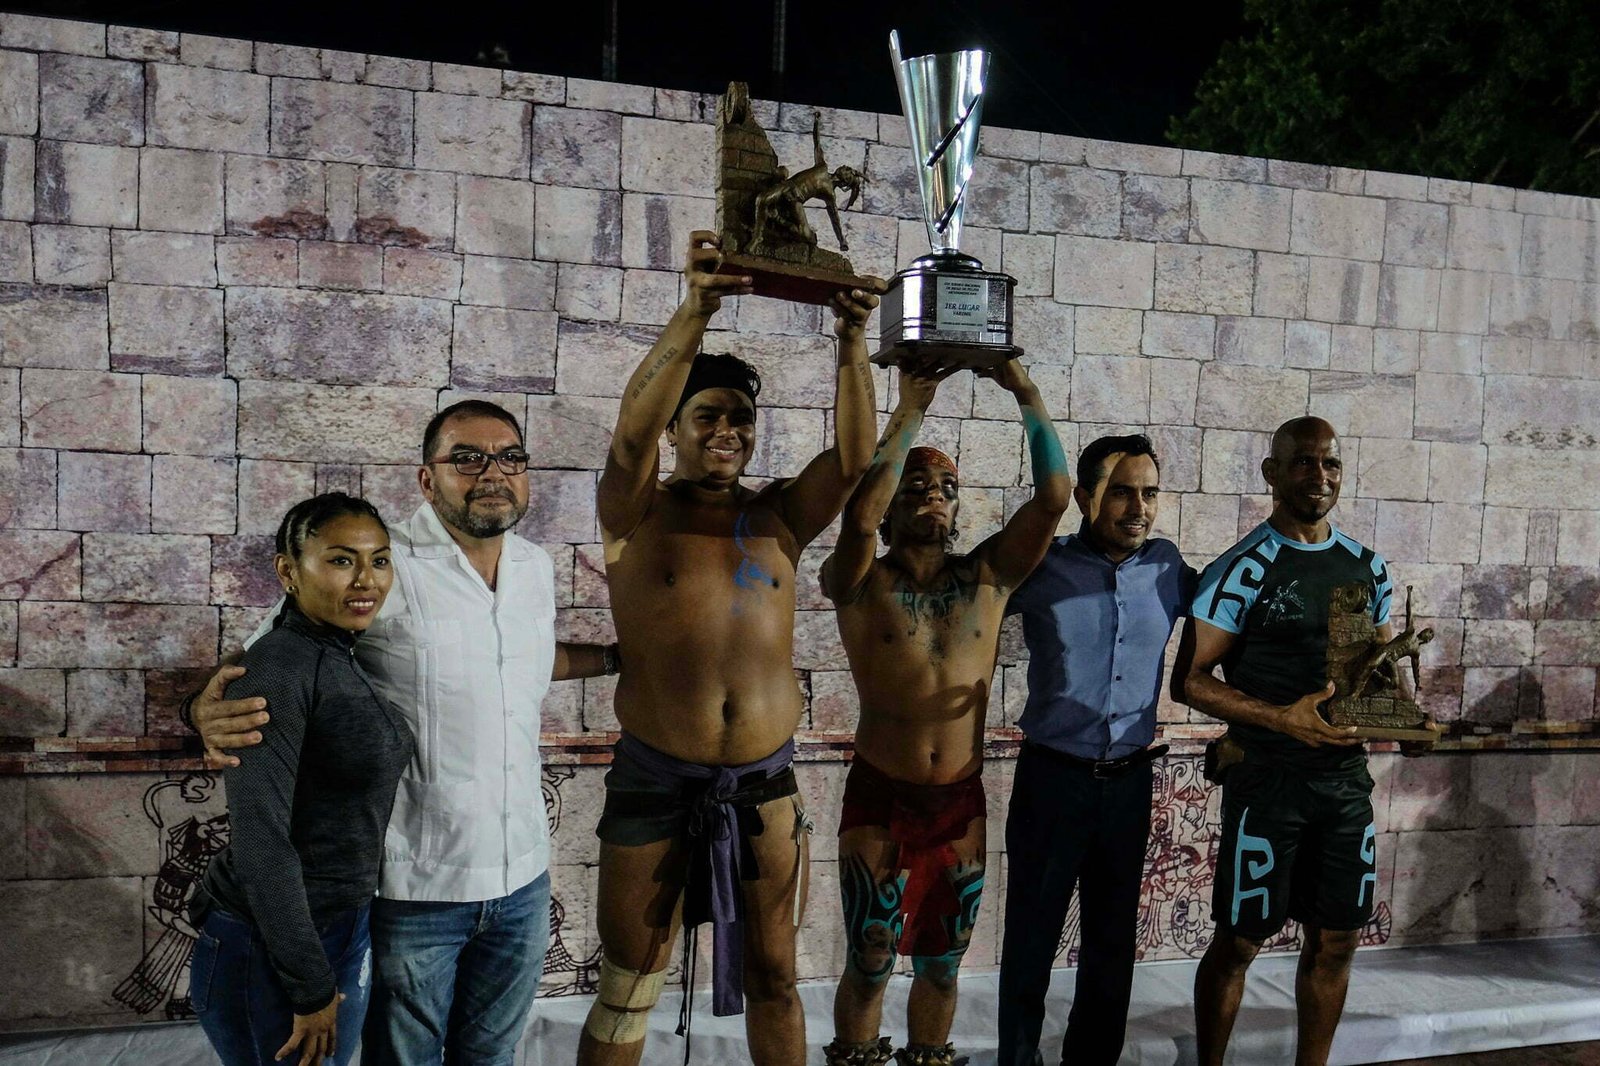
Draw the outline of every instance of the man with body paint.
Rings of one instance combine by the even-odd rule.
[[[798,800],[792,767],[793,739],[804,705],[792,666],[796,567],[801,551],[832,522],[871,459],[876,406],[863,329],[878,299],[857,289],[836,295],[836,444],[810,461],[799,475],[752,491],[738,481],[753,452],[759,379],[753,368],[732,356],[698,353],[703,336],[723,297],[751,293],[750,277],[714,273],[722,258],[715,234],[695,231],[686,257],[686,297],[626,385],[597,500],[612,608],[625,671],[616,691],[615,708],[621,728],[597,833],[601,840],[597,920],[603,951],[599,989],[579,1044],[580,1064],[635,1064],[641,1057],[648,1013],[657,1000],[679,924],[714,923],[714,1013],[737,1014],[745,1000],[750,1057],[756,1066],[801,1065],[805,1052],[804,1018],[795,984],[795,935],[804,895],[808,820]],[[673,474],[660,480],[657,444],[664,430],[677,455]]]
[[[948,1035],[956,1006],[958,968],[972,934],[984,881],[986,846],[985,796],[981,778],[985,718],[997,656],[999,631],[1008,598],[1041,558],[1071,497],[1066,458],[1040,394],[1020,362],[1013,360],[984,374],[1015,395],[1030,453],[1036,490],[1003,527],[967,554],[953,554],[960,482],[955,462],[932,447],[911,447],[942,375],[899,374],[899,400],[865,476],[846,506],[839,539],[822,570],[823,590],[833,602],[862,707],[839,827],[839,874],[848,945],[846,968],[834,999],[835,1038],[825,1051],[829,1066],[865,1066],[889,1061],[892,1042],[879,1036],[882,997],[898,953],[911,957],[914,971],[908,1006],[908,1046],[892,1053],[900,1066],[949,1066],[955,1059]],[[889,545],[886,554],[874,558],[879,535]]]
[[[1029,657],[1027,702],[1018,724],[1025,737],[1017,762],[1006,830],[1008,873],[998,1018],[1000,1066],[1031,1066],[1042,1061],[1039,1045],[1051,972],[1074,890],[1079,893],[1081,942],[1076,987],[1060,1061],[1087,1066],[1114,1066],[1121,1056],[1136,953],[1138,909],[1150,823],[1153,763],[1167,748],[1153,744],[1166,647],[1177,619],[1187,613],[1196,575],[1169,540],[1149,538],[1160,504],[1158,456],[1147,436],[1101,436],[1080,452],[1074,498],[1084,518],[1077,534],[1057,539],[1007,608],[1021,614]]]
[[[1376,835],[1365,752],[1353,727],[1335,727],[1322,718],[1317,706],[1335,693],[1326,676],[1329,602],[1338,585],[1364,584],[1379,640],[1395,636],[1390,617],[1392,586],[1385,559],[1333,526],[1327,517],[1339,498],[1343,470],[1338,437],[1326,420],[1302,416],[1280,425],[1260,469],[1274,496],[1271,515],[1205,570],[1174,668],[1173,697],[1229,723],[1229,735],[1244,755],[1221,776],[1223,832],[1219,847],[1212,909],[1217,931],[1195,975],[1195,1013],[1199,1061],[1206,1066],[1221,1066],[1242,996],[1246,971],[1264,942],[1292,918],[1302,923],[1303,946],[1295,983],[1299,1026],[1296,1066],[1325,1065],[1342,1010],[1357,940],[1376,903]],[[1402,671],[1395,672],[1403,693],[1410,689]],[[1410,755],[1426,749],[1421,745],[1402,747]]]

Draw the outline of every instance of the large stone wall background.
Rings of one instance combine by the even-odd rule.
[[[712,221],[714,98],[684,92],[5,14],[0,27],[0,734],[42,749],[94,747],[85,737],[173,738],[175,699],[255,625],[274,596],[269,536],[287,505],[317,490],[360,491],[396,517],[415,507],[414,455],[425,419],[457,397],[487,395],[525,416],[537,465],[524,532],[555,556],[562,635],[599,640],[611,632],[592,494],[625,378],[676,304],[685,234]],[[1426,650],[1426,698],[1461,746],[1529,748],[1409,761],[1375,756],[1390,927],[1371,934],[1394,942],[1595,929],[1596,756],[1568,749],[1595,735],[1600,590],[1600,216],[1595,201],[1450,181],[987,129],[968,218],[969,251],[1018,277],[1017,331],[1070,452],[1102,431],[1148,427],[1164,456],[1162,531],[1202,564],[1267,513],[1257,465],[1273,425],[1311,409],[1343,431],[1348,467],[1340,524],[1387,555],[1439,636]],[[0,973],[0,1026],[134,1018],[113,993],[166,933],[158,901],[174,823],[221,807],[215,791],[169,787],[153,793],[184,814],[151,813],[148,790],[183,773],[29,773],[0,779],[0,937],[46,967]],[[791,475],[831,435],[831,339],[817,308],[731,300],[706,344],[752,357],[767,378],[754,477]],[[832,618],[814,580],[826,543],[805,553],[796,652],[816,754],[802,774],[821,828],[802,962],[808,977],[838,972],[831,830],[844,768],[822,741],[850,729],[856,704]],[[551,990],[578,988],[591,943],[592,826],[601,768],[575,754],[615,725],[607,681],[558,684],[545,704],[554,794],[565,802],[555,871],[571,975],[551,974]],[[1210,724],[1164,702],[1164,733],[1180,745],[1157,816],[1146,926],[1150,955],[1189,953],[1209,919],[1203,886],[1216,798],[1194,780],[1189,755]],[[927,248],[901,118],[827,109],[821,119],[828,159],[868,175],[863,203],[844,217],[856,267],[886,276]],[[982,538],[1028,495],[1029,471],[1012,401],[966,375],[944,384],[923,435],[962,462],[964,533]],[[756,112],[785,163],[809,161],[813,108],[757,101]],[[989,723],[1003,739],[1026,697],[1022,646],[1007,633]],[[993,965],[1004,859],[994,822],[990,893],[972,963]],[[994,818],[1002,817],[1010,763],[989,766]],[[88,769],[42,756],[21,770]],[[892,406],[892,380],[878,373],[879,407]]]

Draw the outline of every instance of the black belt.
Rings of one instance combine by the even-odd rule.
[[[1146,763],[1163,756],[1170,750],[1167,744],[1157,744],[1116,759],[1097,760],[1080,757],[1029,741],[1023,741],[1023,750],[1053,760],[1090,770],[1092,776],[1098,779],[1117,778]]]

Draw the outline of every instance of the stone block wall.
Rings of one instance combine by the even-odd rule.
[[[172,904],[225,833],[221,796],[180,749],[175,699],[254,627],[275,595],[269,536],[288,505],[319,489],[359,491],[396,517],[415,508],[414,455],[426,418],[460,396],[490,396],[525,418],[536,463],[524,532],[555,556],[562,635],[603,640],[611,633],[593,500],[623,382],[677,302],[686,233],[712,222],[715,96],[11,14],[0,15],[0,737],[0,941],[40,965],[0,972],[0,1028],[182,1017],[187,938]],[[1387,555],[1438,638],[1426,648],[1424,686],[1432,712],[1453,730],[1446,752],[1421,762],[1376,754],[1383,908],[1366,939],[1399,942],[1594,930],[1600,809],[1594,753],[1600,621],[1600,208],[1584,199],[1441,180],[986,129],[967,219],[967,250],[1017,277],[1017,332],[1070,453],[1100,433],[1147,427],[1164,456],[1161,531],[1202,565],[1267,513],[1258,462],[1277,422],[1311,410],[1342,430],[1348,467],[1339,524]],[[594,981],[592,830],[610,729],[610,682],[558,684],[546,702],[546,801],[558,815],[555,880],[562,928],[546,988],[580,992]],[[820,828],[801,956],[805,977],[839,972],[833,830],[855,700],[834,623],[814,580],[828,537],[803,557],[796,663],[807,700],[801,779]],[[731,300],[707,345],[751,357],[767,378],[753,478],[791,475],[831,436],[831,339],[818,308]],[[1164,702],[1163,733],[1177,748],[1161,772],[1141,939],[1147,957],[1195,954],[1207,937],[1217,798],[1195,775],[1197,745],[1215,726]],[[824,110],[826,157],[868,175],[862,204],[844,216],[856,269],[885,277],[928,248],[901,118]],[[1028,496],[1030,476],[1012,401],[988,383],[963,375],[944,384],[923,434],[964,466],[963,531],[980,539]],[[1000,832],[1025,681],[1024,650],[1008,630],[990,712],[991,886],[969,965],[994,965],[1005,863]],[[755,111],[783,163],[807,165],[814,108],[756,101]],[[879,407],[892,406],[893,381],[878,373]]]

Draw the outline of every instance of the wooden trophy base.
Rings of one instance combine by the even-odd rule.
[[[1414,728],[1375,726],[1356,726],[1356,735],[1362,739],[1433,743],[1439,740],[1441,736],[1439,732],[1422,728]]]
[[[1415,704],[1384,697],[1363,697],[1354,699],[1332,701],[1326,705],[1325,718],[1336,727],[1355,727],[1357,736],[1363,739],[1433,743],[1440,738],[1440,733],[1423,727],[1424,715]]]
[[[977,371],[989,369],[1021,356],[1024,349],[1015,345],[991,344],[973,344],[941,340],[926,339],[922,340],[901,340],[885,345],[869,359],[879,366],[940,367],[953,367]]]
[[[716,273],[727,275],[746,275],[752,278],[754,294],[792,302],[825,305],[839,292],[855,289],[881,296],[888,288],[886,280],[873,276],[864,276],[812,266],[736,253],[725,255]]]

